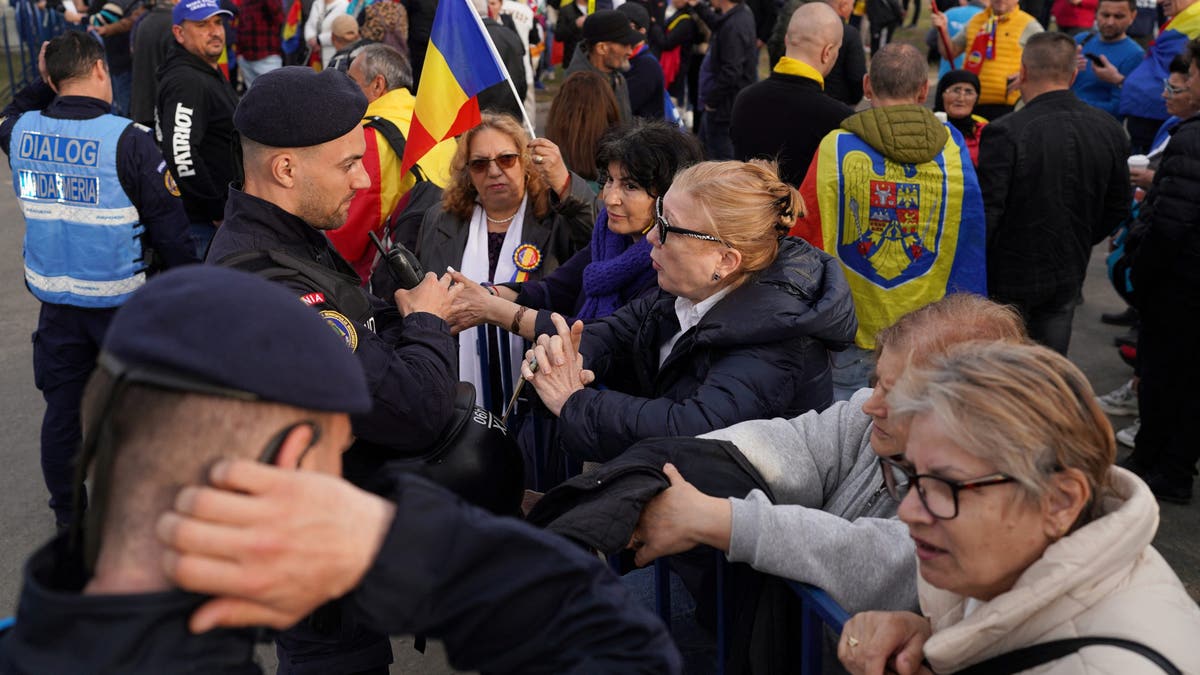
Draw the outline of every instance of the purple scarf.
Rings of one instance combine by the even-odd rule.
[[[630,236],[613,233],[608,227],[608,215],[606,209],[602,209],[593,230],[590,244],[591,262],[585,267],[583,275],[583,302],[576,317],[585,321],[608,316],[627,302],[633,294],[650,284],[656,277],[650,258],[651,245],[645,237],[635,243]]]

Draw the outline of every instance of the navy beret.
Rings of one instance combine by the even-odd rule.
[[[191,378],[205,384],[252,394],[258,399],[307,409],[353,413],[368,412],[372,404],[362,366],[341,337],[312,309],[280,285],[246,272],[209,265],[191,265],[157,276],[131,296],[116,313],[107,332],[103,349],[128,367],[141,366]]]
[[[311,147],[340,138],[362,123],[368,103],[366,97],[356,83],[345,74],[335,69],[328,69],[317,72],[305,66],[288,66],[271,71],[258,77],[237,105],[234,114],[234,126],[241,135],[263,145],[282,148]]]

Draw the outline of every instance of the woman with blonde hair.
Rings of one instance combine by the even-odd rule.
[[[543,138],[531,139],[519,122],[508,115],[484,113],[480,125],[461,135],[451,166],[451,176],[439,207],[426,212],[418,237],[416,253],[424,269],[441,274],[451,268],[476,281],[487,283],[521,282],[541,279],[589,243],[592,230],[594,194],[583,179],[567,170],[555,144]],[[495,410],[502,395],[501,382],[515,377],[524,347],[519,337],[513,339],[494,328],[482,327],[459,336],[459,379],[473,383],[486,407]],[[511,363],[511,370],[500,368],[503,361]],[[490,372],[483,371],[484,360]]]
[[[956,346],[928,367],[909,370],[888,397],[893,414],[910,419],[904,462],[890,462],[897,478],[889,487],[917,550],[920,612],[870,612],[854,616],[845,626],[837,653],[852,673],[925,672],[952,673],[978,664],[986,672],[1091,673],[1200,672],[1200,651],[1193,646],[1200,629],[1200,610],[1152,544],[1158,521],[1158,506],[1148,487],[1132,473],[1113,465],[1115,446],[1112,429],[1085,376],[1069,361],[1047,348],[1025,344],[976,344]]]
[[[828,406],[833,396],[827,349],[842,349],[852,341],[857,327],[848,287],[836,260],[802,241],[784,236],[804,207],[796,190],[779,179],[774,163],[729,161],[700,163],[678,173],[669,190],[655,201],[655,225],[647,235],[660,289],[655,295],[640,298],[600,321],[568,327],[560,315],[552,317],[558,334],[539,336],[537,347],[526,354],[522,372],[549,410],[558,416],[562,448],[579,459],[603,461],[614,457],[636,441],[653,436],[695,435],[750,419],[791,415]],[[609,389],[585,387],[593,374]]]

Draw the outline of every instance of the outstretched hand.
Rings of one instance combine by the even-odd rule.
[[[660,557],[684,552],[704,543],[723,551],[729,551],[732,522],[732,511],[729,501],[703,494],[683,477],[673,464],[668,463],[662,468],[671,485],[650,501],[643,510],[628,547],[635,550],[635,561],[638,566],[644,566]]]

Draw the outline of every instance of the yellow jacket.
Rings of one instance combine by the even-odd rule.
[[[997,104],[1015,105],[1019,97],[1019,91],[1007,92],[1007,77],[1019,73],[1024,42],[1030,33],[1040,32],[1042,28],[1033,16],[1018,8],[997,18],[996,34],[993,59],[987,59],[985,54],[979,74],[981,92],[977,103],[986,105]],[[990,8],[973,16],[964,27],[966,60],[971,58],[970,51],[977,35],[988,27],[994,15]]]

